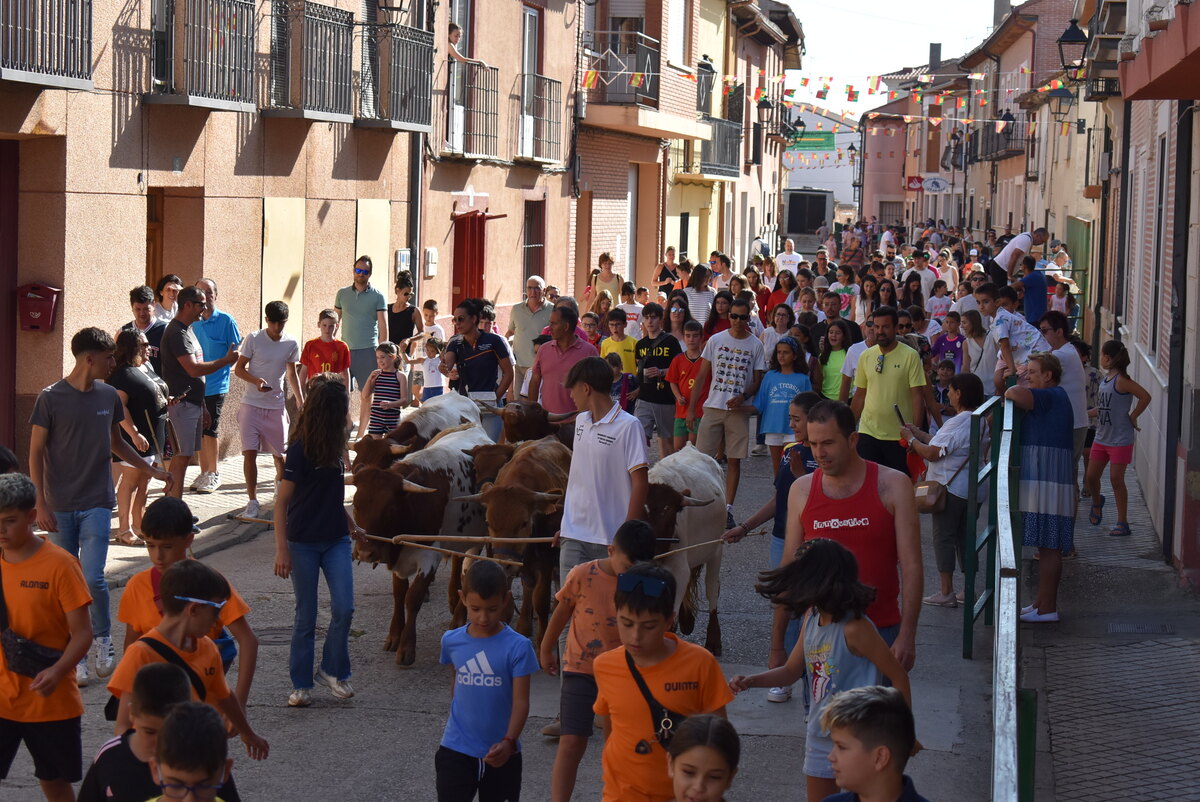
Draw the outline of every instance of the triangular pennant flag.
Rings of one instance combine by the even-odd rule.
[[[937,128],[941,123],[943,118],[937,117],[930,117],[928,120],[929,124],[935,128]]]
[[[691,81],[689,82],[697,83],[697,78],[695,74],[689,72],[683,74],[685,79]]]
[[[873,120],[877,118],[878,118],[879,114],[878,112],[869,112],[867,116],[868,116],[868,118]]]
[[[999,120],[995,122],[995,129],[998,134],[1003,131],[1007,124],[1007,121],[1003,120]]]
[[[1031,74],[1032,72],[1031,68],[1025,67],[1021,67],[1018,72],[1021,74]]]
[[[765,90],[761,87],[757,87],[754,92],[753,97],[753,101],[757,102],[762,99],[765,94]]]
[[[1030,138],[1036,137],[1037,123],[1036,119],[1029,122],[1029,130],[1028,134]]]
[[[897,91],[891,90],[888,93],[888,98],[889,100],[893,100],[897,97],[898,93]]]
[[[1060,125],[1060,135],[1068,135],[1070,131],[1071,122],[1067,121],[1063,121]]]
[[[966,77],[971,80],[982,80],[985,78],[985,74],[981,72],[977,72],[971,73]]]
[[[901,118],[903,119],[905,123],[911,123],[913,120],[913,116],[909,115],[905,115]]]

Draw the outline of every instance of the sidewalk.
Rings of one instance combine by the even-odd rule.
[[[1065,562],[1059,604],[1064,620],[1058,624],[1022,625],[1024,686],[1038,689],[1037,799],[1064,802],[1124,799],[1200,799],[1200,764],[1193,758],[1200,738],[1200,601],[1179,587],[1176,572],[1162,562],[1160,545],[1135,473],[1128,471],[1130,537],[1112,537],[1107,534],[1116,516],[1107,474],[1104,479],[1105,517],[1100,526],[1090,526],[1084,506],[1075,533],[1079,557]],[[1025,603],[1036,594],[1037,566],[1026,564]]]

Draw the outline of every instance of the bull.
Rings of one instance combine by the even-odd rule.
[[[400,534],[448,534],[482,536],[487,533],[482,507],[466,496],[472,488],[474,475],[471,459],[464,451],[491,442],[479,425],[448,434],[432,445],[408,455],[387,469],[361,466],[350,480],[356,487],[353,503],[356,523],[372,534],[388,538]],[[416,654],[416,618],[442,558],[438,553],[414,547],[372,541],[354,543],[354,559],[375,564],[384,563],[393,576],[393,612],[384,649],[397,652],[396,662],[405,667],[413,664]],[[448,599],[451,611],[457,611],[460,574],[456,569],[449,578]],[[461,543],[438,543],[439,546],[463,552]]]
[[[510,443],[518,443],[523,441],[538,440],[550,435],[555,435],[568,447],[572,446],[574,426],[562,426],[563,422],[574,418],[579,413],[550,413],[536,401],[519,401],[510,402],[500,409],[482,402],[478,402],[484,411],[497,415],[501,418],[503,429],[503,441]]]
[[[477,501],[485,506],[488,535],[496,540],[553,536],[561,524],[563,498],[570,469],[571,451],[553,436],[547,437],[515,446],[510,459],[499,471],[494,482],[483,483],[479,493],[461,500]],[[556,551],[547,544],[514,544],[492,548],[501,555],[515,555],[523,561],[521,575],[525,591],[516,629],[527,637],[532,631],[534,614],[538,619],[538,637],[535,643],[540,643],[549,620],[551,587],[558,565]],[[495,447],[483,446],[476,454]]]
[[[662,459],[648,471],[647,518],[661,544],[672,544],[660,548],[660,552],[721,539],[724,530],[725,516],[702,508],[709,507],[723,512],[725,505],[724,476],[716,461],[689,444],[681,450]],[[722,544],[718,542],[706,547],[696,548],[662,559],[663,564],[675,577],[677,585],[675,604],[681,633],[690,634],[694,630],[699,575],[702,568],[705,574],[705,591],[709,612],[705,647],[716,656],[721,655],[721,633],[718,611]],[[672,543],[678,537],[677,546]]]
[[[458,393],[448,392],[431,399],[405,416],[394,430],[389,432],[381,439],[364,437],[350,447],[356,453],[351,468],[355,470],[362,466],[385,468],[401,456],[424,448],[439,434],[463,425],[479,425],[481,420],[479,409],[475,402]]]

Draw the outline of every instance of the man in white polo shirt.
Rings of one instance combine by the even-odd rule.
[[[794,241],[790,238],[785,240],[784,246],[784,250],[776,255],[775,259],[777,270],[781,271],[786,270],[795,275],[802,260],[802,256],[794,251]]]
[[[641,422],[612,402],[610,394],[614,371],[605,360],[597,356],[588,356],[574,364],[563,381],[580,413],[576,419],[573,453],[565,496],[560,536],[560,579],[564,584],[569,570],[578,564],[606,557],[615,532],[625,521],[643,518],[648,486],[648,469],[644,431]]]

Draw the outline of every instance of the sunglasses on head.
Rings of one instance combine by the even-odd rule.
[[[641,589],[645,595],[654,598],[662,597],[667,588],[667,582],[662,579],[635,574],[623,573],[618,576],[618,590],[625,593],[629,593]]]
[[[228,599],[218,602],[188,596],[176,595],[175,599],[183,601],[212,607],[219,611],[228,603]]]

